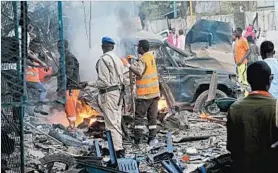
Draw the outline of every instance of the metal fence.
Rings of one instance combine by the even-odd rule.
[[[59,55],[56,45],[58,40],[64,40],[63,35],[63,25],[62,2],[45,2],[19,1],[15,2],[7,1],[1,1],[1,94],[1,173],[9,170],[12,172],[24,172],[26,162],[29,161],[26,153],[25,146],[33,143],[28,143],[26,127],[26,123],[32,123],[32,119],[36,118],[37,114],[44,114],[41,112],[34,112],[35,109],[40,110],[45,109],[45,112],[49,112],[48,105],[55,104],[59,104],[63,105],[65,101],[65,92],[66,84],[64,48]],[[33,69],[40,70],[40,81],[33,81],[26,77]],[[39,67],[33,67],[34,64],[41,66]],[[58,88],[61,93],[57,96]],[[52,76],[43,78],[41,76]],[[39,88],[38,84],[43,84]]]

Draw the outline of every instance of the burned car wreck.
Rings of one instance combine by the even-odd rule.
[[[236,70],[232,54],[232,41],[231,39],[232,29],[228,23],[216,21],[199,20],[188,33],[186,37],[186,51],[181,50],[169,44],[167,40],[163,42],[161,38],[145,32],[140,32],[134,37],[123,39],[121,44],[125,46],[126,54],[138,56],[136,50],[136,46],[139,40],[144,39],[148,40],[150,42],[151,50],[155,56],[158,70],[160,77],[160,83],[167,87],[170,91],[171,98],[168,98],[162,90],[162,98],[165,96],[169,107],[175,107],[181,110],[193,110],[197,112],[204,112],[212,115],[216,115],[220,113],[219,109],[215,105],[205,106],[205,102],[208,96],[208,91],[213,71],[218,74],[216,98],[232,97],[236,99],[238,91],[238,87],[236,79]]]

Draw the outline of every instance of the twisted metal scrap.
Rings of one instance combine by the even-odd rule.
[[[80,99],[82,100],[92,108],[99,112],[100,113],[102,112],[99,106],[97,97],[98,97],[99,92],[98,89],[97,89],[90,87],[86,87],[85,89],[81,90],[80,95],[81,96]]]

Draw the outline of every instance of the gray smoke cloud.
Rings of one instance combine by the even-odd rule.
[[[86,81],[91,80],[95,80],[97,76],[95,68],[96,63],[102,54],[101,45],[101,38],[104,36],[108,36],[112,38],[116,41],[116,46],[115,50],[118,56],[124,56],[123,48],[118,47],[121,39],[130,35],[136,32],[136,28],[132,26],[136,23],[135,17],[139,13],[135,10],[137,10],[138,4],[137,5],[133,2],[91,2],[92,9],[91,10],[91,50],[89,47],[89,32],[90,2],[70,2],[71,8],[64,8],[64,15],[70,19],[69,24],[72,31],[65,33],[65,38],[69,40],[71,52],[76,56],[79,61],[80,65],[80,74],[81,80]]]

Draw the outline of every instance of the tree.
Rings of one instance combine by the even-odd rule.
[[[10,33],[9,32],[13,30],[15,26],[14,19],[13,6],[11,1],[1,1],[1,34],[2,36],[6,36]]]
[[[180,7],[181,13],[180,11],[181,18],[186,19],[187,17],[189,5],[189,2],[187,1],[182,1],[181,4],[181,9]]]
[[[164,16],[165,14],[170,12],[173,11],[173,1],[143,1],[141,5],[141,9],[146,15],[147,19],[153,19],[164,18]],[[179,6],[177,2],[177,7]]]

